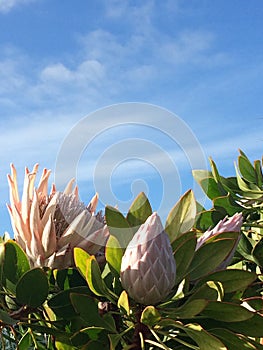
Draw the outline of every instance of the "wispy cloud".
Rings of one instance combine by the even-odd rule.
[[[6,13],[8,12],[17,6],[22,5],[24,5],[38,0],[0,0],[0,13]]]

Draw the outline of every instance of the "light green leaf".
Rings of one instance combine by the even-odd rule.
[[[121,264],[123,254],[123,250],[120,246],[119,242],[115,236],[111,235],[110,236],[107,242],[105,252],[106,261],[107,261],[111,268],[113,268],[115,272],[119,275],[120,274]]]
[[[127,292],[124,290],[123,290],[118,300],[118,304],[117,302],[118,307],[124,309],[122,310],[126,310],[125,311],[128,316],[130,313],[129,299],[128,296]]]
[[[141,224],[143,224],[152,213],[152,209],[149,201],[145,194],[142,191],[135,199],[129,209],[127,216],[127,220],[131,227],[134,233],[135,232],[136,232]]]
[[[190,190],[185,193],[175,205],[169,213],[166,221],[165,230],[168,235],[170,239],[171,243],[182,234],[190,230],[193,226],[195,221],[196,211],[196,203],[193,192],[194,191]]]
[[[82,249],[78,247],[75,247],[73,252],[75,265],[78,269],[84,278],[86,278],[87,262],[87,261],[90,257],[90,256],[87,252]]]
[[[106,206],[105,211],[106,222],[110,233],[111,235],[115,236],[118,241],[121,248],[126,248],[133,236],[133,232],[126,218],[115,208],[110,206]]]
[[[153,326],[157,324],[161,319],[161,316],[157,309],[153,306],[147,306],[142,312],[140,321],[144,324],[149,326]]]

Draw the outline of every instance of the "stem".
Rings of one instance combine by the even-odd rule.
[[[141,344],[142,344],[142,340],[147,339],[148,339],[151,334],[151,333],[148,327],[142,323],[140,322],[142,311],[143,310],[141,306],[139,310],[136,314],[136,320],[134,333],[131,346],[131,349],[136,350],[143,350]]]

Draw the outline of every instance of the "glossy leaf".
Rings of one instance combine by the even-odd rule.
[[[40,268],[36,268],[26,272],[19,280],[16,287],[16,298],[19,304],[30,306],[28,307],[36,308],[43,304],[47,297],[49,289],[49,285],[47,277],[44,271]]]
[[[128,296],[127,292],[124,290],[123,290],[118,300],[118,304],[117,302],[118,307],[124,309],[122,310],[126,310],[125,311],[128,316],[130,313],[129,299]]]
[[[227,350],[226,346],[217,338],[203,329],[200,325],[196,324],[189,324],[184,327],[183,328],[186,333],[197,343],[200,349],[201,350],[206,350],[210,349],[217,350]]]
[[[263,346],[258,343],[254,345],[253,344],[253,340],[251,339],[245,338],[242,336],[234,333],[228,330],[219,328],[211,330],[211,333],[224,342],[224,343],[227,347],[228,350],[257,350],[261,349],[263,350]]]
[[[121,248],[126,248],[133,236],[133,232],[126,218],[115,208],[110,206],[106,206],[105,211],[106,222],[110,233],[111,235],[115,236],[118,241]]]
[[[224,261],[233,249],[236,243],[236,239],[226,238],[221,238],[205,244],[200,247],[196,252],[189,269],[191,272],[190,276],[191,280],[196,280],[202,277],[211,272],[215,271],[218,266]]]
[[[252,337],[263,337],[263,317],[258,314],[254,314],[254,316],[244,321],[238,322],[225,323],[228,329],[232,330],[232,331],[246,335]]]
[[[153,326],[157,324],[161,319],[161,316],[157,309],[153,306],[147,306],[142,312],[140,321],[144,324],[149,326]]]
[[[0,323],[4,323],[3,324],[12,326],[17,323],[17,320],[16,320],[9,316],[9,314],[5,311],[0,309]]]
[[[194,256],[196,244],[196,236],[195,232],[189,232],[182,235],[174,241],[173,245],[172,246],[174,251],[174,255],[176,263],[176,279],[175,283],[178,284],[184,277],[187,273],[189,267]]]
[[[247,320],[253,317],[254,313],[243,307],[237,304],[231,303],[222,302],[214,301],[210,301],[206,308],[203,310],[202,315],[219,321],[230,322],[238,322]]]
[[[101,327],[105,329],[107,329],[114,332],[115,328],[112,327],[111,323],[107,323],[102,316],[99,315],[98,306],[98,302],[93,298],[87,295],[84,295],[75,293],[71,293],[70,296],[71,301],[74,308],[77,313],[85,322],[87,326]]]
[[[115,272],[119,275],[120,274],[122,255],[123,257],[123,250],[120,246],[119,242],[115,236],[111,235],[110,236],[107,242],[105,250],[105,256],[106,260],[110,266],[112,268],[113,268]]]
[[[261,267],[263,267],[263,238],[260,239],[260,240],[255,246],[252,251],[252,255],[256,263]]]
[[[82,249],[78,247],[75,247],[74,250],[74,259],[75,265],[78,269],[83,277],[86,278],[87,264],[87,262],[90,257],[90,256],[87,252]]]
[[[169,213],[166,221],[165,230],[168,235],[170,239],[171,243],[182,234],[190,230],[193,226],[195,221],[196,213],[196,203],[193,192],[191,189],[182,196]]]
[[[225,293],[229,293],[237,291],[241,291],[245,289],[256,280],[257,276],[256,273],[255,273],[248,271],[241,270],[235,269],[226,269],[228,270],[214,272],[203,278],[197,283],[196,287],[200,287],[203,284],[208,281],[213,281],[220,282],[222,285],[225,292]]]
[[[127,216],[127,220],[131,227],[134,232],[138,229],[141,224],[143,224],[152,213],[152,209],[149,201],[145,194],[142,191],[135,199],[129,209]]]
[[[105,296],[109,298],[111,299],[109,300],[116,300],[117,296],[112,292],[108,289],[103,279],[102,278],[99,266],[94,256],[89,256],[91,257],[87,259],[87,266],[86,279],[89,286],[89,287],[93,293],[99,296]]]
[[[243,154],[238,157],[238,164],[239,170],[243,178],[248,182],[256,184],[257,182],[257,180],[255,170],[253,166],[247,157]]]
[[[57,317],[65,319],[65,320],[73,318],[77,316],[77,314],[73,306],[70,298],[70,294],[72,293],[87,294],[91,291],[86,287],[75,287],[77,288],[73,288],[62,291],[54,295],[48,302],[48,306],[50,307]]]
[[[15,293],[16,284],[24,273],[30,270],[30,265],[28,259],[26,255],[22,249],[16,242],[12,241],[8,241],[4,244],[5,248],[5,251],[3,269],[3,277],[6,281],[4,283],[7,289],[14,293]]]
[[[208,300],[202,299],[196,299],[188,301],[187,302],[180,307],[179,307],[175,309],[168,309],[163,312],[167,313],[170,317],[182,319],[189,319],[196,316],[197,315],[205,308],[208,303]]]

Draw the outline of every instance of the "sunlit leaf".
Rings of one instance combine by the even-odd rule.
[[[119,275],[121,267],[121,262],[123,254],[123,250],[120,246],[119,242],[115,236],[111,235],[110,236],[106,244],[105,253],[106,261],[107,261],[111,268],[113,268],[115,272]]]
[[[138,229],[141,224],[143,224],[152,213],[152,209],[149,201],[145,194],[142,191],[135,199],[129,209],[127,216],[127,220],[131,227],[134,232]]]
[[[161,318],[161,316],[157,309],[153,306],[147,306],[142,312],[140,321],[144,324],[148,325],[149,326],[153,326],[159,322]]]
[[[170,239],[171,243],[182,234],[190,230],[193,226],[195,221],[196,211],[196,203],[193,192],[191,189],[182,196],[169,213],[166,221],[165,230],[168,235]]]
[[[105,211],[106,222],[110,233],[111,235],[115,236],[118,241],[121,248],[126,248],[133,236],[133,232],[126,218],[115,208],[110,206],[106,206]]]

